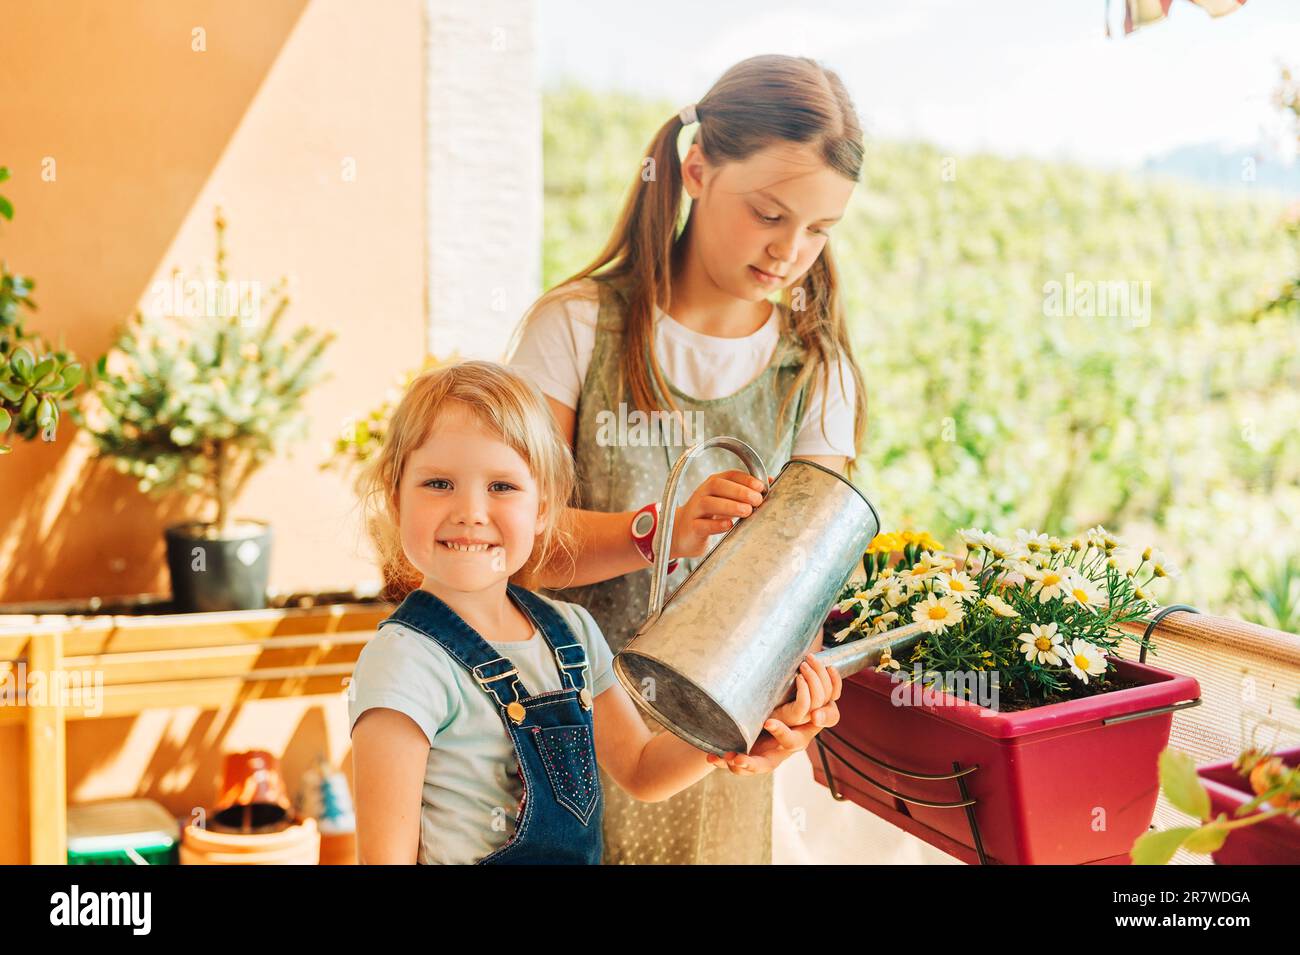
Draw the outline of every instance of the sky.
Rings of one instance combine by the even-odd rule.
[[[1243,8],[1217,20],[1185,0],[1176,0],[1167,19],[1126,36],[1105,37],[1107,0],[805,0],[797,4],[756,0],[606,0],[540,0],[541,72],[546,87],[571,79],[591,88],[629,90],[690,105],[733,63],[760,52],[808,55],[835,69],[845,81],[870,134],[885,139],[925,140],[957,152],[990,151],[1005,155],[1072,160],[1100,166],[1133,167],[1176,147],[1211,142],[1292,160],[1296,141],[1271,99],[1283,62],[1300,71],[1300,0],[1249,0]],[[1117,24],[1122,21],[1122,2],[1113,0],[1110,14]]]

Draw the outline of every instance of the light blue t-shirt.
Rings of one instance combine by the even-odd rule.
[[[349,695],[350,728],[369,707],[387,707],[408,715],[431,741],[422,795],[419,861],[425,864],[472,864],[503,845],[515,830],[522,787],[513,746],[492,697],[479,686],[468,671],[446,653],[433,639],[394,621],[383,625],[362,650],[353,672]],[[612,667],[612,654],[597,624],[583,606],[538,595],[558,611],[585,649],[588,665],[588,684],[594,699],[616,682]],[[518,668],[520,679],[530,694],[563,689],[555,659],[542,635],[536,629],[528,641],[488,643]]]

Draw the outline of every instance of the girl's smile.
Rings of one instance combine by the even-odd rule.
[[[400,534],[407,557],[424,578],[426,588],[438,591],[476,592],[501,585],[526,562],[544,525],[536,483],[524,458],[487,428],[467,406],[451,401],[441,411],[423,444],[412,451],[400,487]]]

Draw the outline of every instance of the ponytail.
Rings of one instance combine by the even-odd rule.
[[[661,126],[653,138],[609,240],[593,261],[542,297],[524,318],[520,331],[542,304],[568,292],[576,282],[589,278],[611,282],[626,299],[622,375],[635,409],[680,411],[670,392],[653,347],[655,309],[670,310],[673,273],[683,252],[683,177],[677,141],[685,123],[678,113]],[[713,163],[742,161],[774,142],[814,143],[828,167],[856,182],[860,177],[864,151],[862,131],[848,94],[837,75],[808,58],[766,54],[748,59],[730,68],[694,107],[700,125],[696,137],[704,155]],[[791,402],[815,370],[822,371],[823,394],[829,395],[829,369],[843,355],[856,384],[854,433],[856,445],[861,446],[866,430],[866,398],[863,377],[852,354],[838,293],[837,274],[828,243],[798,286],[785,291],[782,299],[790,330],[802,341],[808,359],[782,402],[776,428],[779,435]]]

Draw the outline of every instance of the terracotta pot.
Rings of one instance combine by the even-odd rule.
[[[1222,865],[1300,865],[1300,821],[1294,817],[1276,817],[1268,821],[1234,831],[1229,834],[1222,848],[1212,854],[1215,863]],[[1198,767],[1197,773],[1210,796],[1213,817],[1225,812],[1229,820],[1237,819],[1236,810],[1256,797],[1249,783],[1233,766],[1233,759]],[[1300,747],[1276,753],[1288,767],[1300,766]]]
[[[844,681],[840,725],[820,735],[820,745],[809,751],[817,781],[826,785],[828,766],[839,793],[950,854],[982,861],[1016,864],[1076,864],[1126,861],[1133,842],[1150,826],[1158,794],[1157,758],[1169,738],[1173,709],[1200,699],[1196,680],[1136,662],[1110,658],[1121,678],[1142,680],[1139,686],[1016,712],[997,712],[943,692],[930,702],[915,699],[918,689],[870,669]]]
[[[180,852],[181,865],[279,865],[290,864],[317,865],[320,858],[320,836],[314,819],[308,817],[297,822],[288,829],[273,833],[223,834],[197,828],[191,824],[184,830]]]
[[[274,832],[286,827],[294,816],[293,806],[275,756],[265,751],[248,751],[240,753],[227,754],[223,764],[223,779],[210,828],[218,831],[248,833],[255,832]]]

